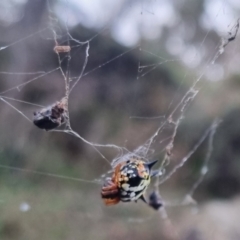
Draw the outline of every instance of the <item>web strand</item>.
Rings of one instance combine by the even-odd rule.
[[[14,167],[0,164],[0,168],[4,169],[17,171],[24,172],[32,174],[41,175],[47,177],[51,177],[61,179],[67,180],[80,182],[94,184],[98,184],[96,185],[102,184],[95,180],[87,180],[79,178],[70,177],[63,175],[62,175],[51,173],[44,172],[32,170],[30,169]]]

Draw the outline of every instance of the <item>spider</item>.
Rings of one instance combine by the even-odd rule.
[[[146,203],[148,202],[144,199],[144,194],[150,182],[152,176],[156,175],[156,171],[151,171],[151,169],[157,160],[148,163],[141,159],[136,158],[132,157],[132,158],[125,162],[117,165],[111,178],[107,178],[103,186],[102,185],[101,195],[103,200],[107,206],[114,205],[120,202],[120,201],[125,202],[135,201],[136,203],[139,198]]]
[[[40,111],[36,112],[34,112],[34,116],[33,123],[38,127],[41,129],[50,130],[54,129],[66,122],[67,117],[66,110],[67,112],[66,105],[66,101],[65,99],[61,99],[63,100],[59,101],[52,105],[42,109]]]

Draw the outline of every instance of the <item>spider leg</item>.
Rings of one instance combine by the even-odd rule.
[[[105,205],[109,206],[117,204],[121,201],[120,200],[119,198],[115,198],[113,199],[103,199],[105,204]]]
[[[119,194],[119,190],[117,186],[111,179],[107,179],[102,188],[101,192],[101,196],[105,204],[108,206],[117,204],[120,200]]]

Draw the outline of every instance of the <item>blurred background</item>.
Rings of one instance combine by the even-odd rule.
[[[121,0],[117,1],[105,0],[80,1],[74,0],[63,1],[39,0],[2,0],[0,4],[0,96],[16,107],[17,111],[3,101],[0,102],[0,212],[0,239],[100,239],[134,239],[231,240],[240,239],[240,197],[239,193],[240,183],[240,93],[240,42],[239,35],[227,45],[224,52],[212,63],[213,58],[218,52],[222,37],[228,38],[240,15],[240,2],[236,0],[141,0]],[[65,93],[64,79],[59,69],[58,57],[53,50],[55,45],[54,32],[59,45],[71,44],[71,59],[65,54],[61,54],[63,70],[69,69],[72,82],[81,74],[86,57],[86,44],[80,44],[87,41],[90,47],[88,61],[83,76],[70,95],[69,104],[70,118],[73,129],[88,141],[103,144],[114,144],[125,147],[132,151],[141,145],[154,134],[164,117],[168,115],[191,87],[194,82],[199,76],[201,80],[197,86],[199,93],[189,106],[180,125],[175,139],[171,163],[169,169],[179,162],[193,147],[216,116],[222,120],[214,139],[214,148],[209,165],[209,172],[193,196],[198,203],[198,212],[194,211],[191,206],[166,207],[171,222],[161,219],[161,215],[141,202],[105,207],[100,197],[100,186],[93,181],[109,170],[110,166],[91,146],[72,136],[61,132],[47,132],[39,129],[21,115],[19,111],[32,120],[34,111],[41,109],[38,105],[47,106],[61,99]],[[163,198],[167,203],[181,201],[198,177],[208,146],[205,141],[184,166],[163,185],[159,188]],[[150,158],[163,159],[164,149],[171,131],[170,125],[165,132],[159,135],[151,147]],[[55,174],[67,177],[85,179],[91,182],[82,182],[28,172],[19,170],[24,169]],[[100,148],[101,153],[110,160],[117,156],[118,152],[112,148]],[[32,104],[11,100],[10,98],[26,101]]]

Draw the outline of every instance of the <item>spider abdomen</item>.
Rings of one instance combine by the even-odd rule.
[[[102,197],[106,205],[111,205],[116,204],[120,201],[125,202],[137,201],[139,198],[144,199],[143,196],[147,188],[150,183],[151,173],[151,168],[155,163],[157,161],[151,162],[153,163],[148,163],[140,159],[133,158],[129,160],[116,166],[114,173],[110,181],[109,180],[103,185],[102,190]]]

